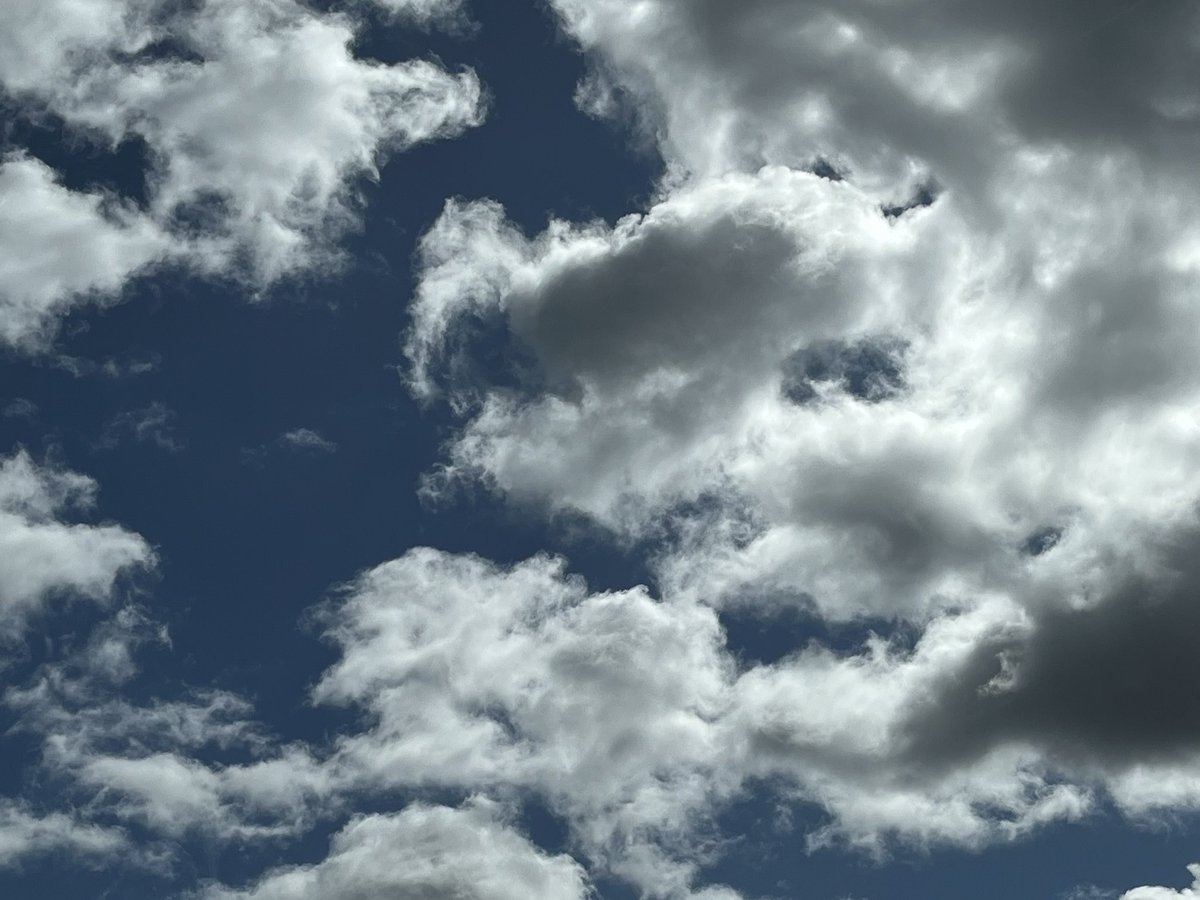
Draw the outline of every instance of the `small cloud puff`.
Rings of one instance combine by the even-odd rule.
[[[335,453],[338,445],[322,436],[319,432],[309,428],[302,427],[284,433],[279,440],[285,445],[293,449],[314,451],[324,453]]]

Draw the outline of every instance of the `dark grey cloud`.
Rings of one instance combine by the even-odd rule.
[[[1200,751],[1200,652],[1200,555],[1200,528],[1194,527],[1173,536],[1161,550],[1161,568],[1153,574],[1115,575],[1110,593],[1085,609],[1070,609],[1059,603],[1036,616],[1029,633],[1000,632],[977,647],[961,668],[948,672],[937,689],[913,710],[904,727],[905,753],[915,762],[935,766],[979,756],[1009,742],[1037,745],[1065,765],[1093,763],[1119,768],[1135,763],[1162,762],[1189,757]]]
[[[904,389],[903,358],[904,342],[886,339],[849,341],[834,340],[817,342],[793,354],[784,365],[783,392],[794,403],[811,402],[819,397],[819,386],[830,385],[866,402],[878,402],[898,395]]]

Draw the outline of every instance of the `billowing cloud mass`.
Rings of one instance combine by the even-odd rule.
[[[1192,171],[1200,121],[1200,20],[1194,4],[822,0],[550,0],[549,8],[588,64],[575,98],[585,114],[609,118],[660,153],[664,168],[645,207],[615,222],[552,221],[532,235],[488,197],[450,199],[420,240],[406,351],[408,389],[454,416],[441,459],[420,484],[432,511],[481,486],[517,509],[645,558],[652,583],[599,592],[555,555],[504,565],[475,555],[412,547],[344,583],[308,617],[336,655],[307,695],[338,724],[325,739],[289,740],[258,723],[250,699],[218,688],[126,697],[142,651],[171,642],[148,613],[123,606],[3,695],[14,733],[36,745],[37,773],[62,792],[58,812],[0,801],[0,863],[60,848],[115,855],[134,832],[170,860],[180,846],[273,848],[331,833],[325,858],[192,886],[210,900],[582,898],[612,878],[648,899],[738,900],[713,871],[730,846],[721,815],[758,793],[795,818],[795,853],[838,847],[879,859],[898,851],[988,847],[1106,812],[1140,825],[1200,811],[1200,573],[1194,551],[1200,531],[1200,193]],[[0,81],[11,95],[105,146],[141,141],[151,165],[142,202],[69,190],[45,164],[18,152],[0,166],[12,199],[0,212],[0,248],[16,247],[0,299],[0,340],[35,347],[73,303],[112,295],[135,274],[166,262],[239,279],[252,291],[337,261],[337,239],[358,220],[358,180],[372,177],[387,154],[479,122],[481,85],[427,60],[387,66],[353,56],[355,3],[328,14],[293,1],[18,3],[0,45]],[[153,563],[146,541],[115,525],[67,524],[69,507],[91,497],[92,482],[17,454],[0,464],[0,617],[14,632],[59,594],[109,601],[120,574]],[[783,613],[812,626],[769,660],[731,637],[734,617],[769,625]],[[375,0],[373,15],[466,28],[461,4]],[[124,434],[153,441],[170,417],[152,407],[119,424]],[[299,426],[274,446],[330,453],[339,445]],[[536,810],[562,828],[561,847],[538,847],[528,813]],[[1130,889],[1123,900],[1196,897],[1198,887]],[[79,245],[66,261],[54,235]]]
[[[337,239],[357,222],[361,203],[357,183],[376,174],[386,157],[418,143],[455,135],[482,119],[481,86],[471,71],[454,74],[425,59],[387,65],[351,55],[356,23],[345,14],[322,14],[295,0],[215,0],[183,5],[153,0],[104,0],[90,4],[20,0],[7,12],[5,34],[0,39],[0,88],[34,116],[49,117],[73,137],[108,149],[131,143],[144,147],[146,197],[139,208],[113,197],[67,190],[42,163],[17,155],[0,167],[0,245],[7,269],[0,305],[0,340],[20,346],[40,346],[52,335],[56,319],[72,306],[94,297],[112,297],[130,277],[153,261],[171,260],[204,273],[231,275],[257,290],[296,272],[326,271],[338,261]],[[418,11],[427,20],[438,10],[427,2]]]
[[[563,26],[588,54],[592,73],[577,94],[586,111],[631,122],[659,146],[666,168],[651,206],[614,224],[556,222],[529,238],[491,200],[451,201],[424,239],[408,349],[414,394],[451,403],[463,424],[423,488],[435,500],[475,482],[527,509],[590,520],[614,541],[650,550],[662,609],[765,617],[792,607],[822,623],[867,622],[879,635],[851,649],[799,644],[789,658],[725,677],[717,731],[749,736],[719,745],[710,771],[778,778],[831,817],[807,839],[880,849],[890,842],[989,844],[1111,804],[1138,819],[1200,807],[1193,653],[1199,584],[1190,558],[1197,531],[1200,384],[1196,281],[1200,194],[1186,173],[1199,126],[1200,23],[1193,5],[965,4],[622,2],[554,0]],[[505,359],[507,371],[488,370],[481,359]]]

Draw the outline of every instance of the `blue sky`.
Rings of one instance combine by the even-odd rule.
[[[1199,124],[1200,21],[1188,3],[723,3],[716,0],[354,0],[18,1],[0,45],[0,667],[0,893],[7,897],[247,900],[694,898],[1170,900],[1189,897],[1200,804],[1200,712],[1195,703],[1200,414],[1195,275],[1200,265],[1200,198],[1190,171]]]

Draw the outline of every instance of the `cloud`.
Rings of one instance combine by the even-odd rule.
[[[325,438],[318,432],[312,429],[302,427],[284,433],[280,439],[283,444],[293,449],[329,453],[337,452],[337,444]]]
[[[465,0],[359,0],[359,2],[376,6],[399,20],[413,23],[425,27],[437,27],[454,31],[469,29],[472,23],[467,12]]]
[[[38,766],[59,789],[46,797],[81,809],[86,817],[136,826],[153,841],[199,838],[207,842],[276,840],[306,832],[321,811],[335,812],[337,803],[330,800],[331,773],[320,770],[311,754],[300,745],[279,745],[254,721],[252,704],[229,691],[206,689],[134,701],[123,695],[142,671],[139,659],[150,647],[171,645],[166,630],[134,607],[125,607],[96,626],[77,648],[42,664],[25,683],[11,685],[4,693],[4,705],[17,718],[13,731],[34,738],[41,748]]]
[[[931,173],[955,190],[988,180],[1000,155],[1026,144],[1068,145],[1109,152],[1131,151],[1176,166],[1183,163],[1198,126],[1195,86],[1200,57],[1193,39],[1198,25],[1192,4],[1166,1],[1148,9],[1120,2],[1043,4],[1031,0],[999,7],[934,0],[920,4],[920,12],[867,2],[794,4],[783,0],[757,0],[734,8],[716,1],[654,0],[634,7],[616,0],[553,0],[565,28],[591,54],[596,70],[591,96],[605,97],[605,86],[636,103],[648,129],[659,136],[667,157],[695,173],[714,173],[775,163],[803,168],[823,159],[896,202],[910,195],[902,189]]]
[[[357,224],[362,205],[358,183],[376,176],[385,159],[418,143],[454,136],[482,120],[482,90],[472,71],[454,74],[425,59],[386,65],[352,56],[355,22],[345,14],[321,14],[294,0],[209,0],[197,5],[109,0],[90,5],[86,14],[72,2],[34,3],[19,1],[6,31],[0,85],[31,115],[53,114],[78,138],[113,148],[126,141],[144,141],[150,166],[145,207],[137,210],[112,198],[66,190],[44,164],[18,155],[7,159],[0,170],[0,187],[10,199],[0,220],[0,247],[6,260],[0,340],[27,348],[43,347],[63,313],[86,297],[112,299],[129,278],[152,262],[170,259],[203,273],[235,277],[256,291],[297,272],[326,272],[338,264],[337,240]]]
[[[19,631],[26,619],[57,597],[78,597],[102,603],[110,599],[119,575],[154,565],[154,553],[141,537],[116,525],[72,524],[61,517],[71,509],[87,509],[94,504],[95,482],[83,475],[58,468],[37,465],[24,450],[0,460],[0,628],[6,631]]]
[[[1188,870],[1196,880],[1192,886],[1177,890],[1164,887],[1152,887],[1148,886],[1135,888],[1121,895],[1120,900],[1187,900],[1193,898],[1200,897],[1200,864],[1188,865]]]
[[[710,796],[730,787],[714,761],[712,722],[727,701],[729,662],[720,655],[717,618],[706,608],[661,606],[641,590],[589,596],[583,581],[565,575],[561,561],[539,557],[506,570],[478,558],[418,549],[364,574],[321,618],[343,655],[314,688],[316,702],[359,705],[376,720],[369,730],[342,739],[336,767],[365,790],[438,785],[471,791],[534,791],[569,822],[576,838],[595,864],[622,873],[647,889],[684,897],[696,862],[672,853],[672,841],[687,845],[694,815],[702,814]]]
[[[353,820],[334,836],[329,855],[320,864],[272,871],[250,889],[235,891],[215,887],[202,895],[213,900],[357,900],[361,898],[387,896],[425,898],[456,897],[465,900],[582,900],[590,895],[584,871],[568,855],[550,856],[509,827],[496,804],[477,797],[460,808],[413,805],[398,813],[364,816]]]
[[[37,405],[26,398],[14,398],[6,403],[0,413],[6,418],[30,418],[36,415],[38,411]]]
[[[648,207],[614,224],[556,222],[527,237],[493,200],[451,201],[423,239],[407,349],[412,393],[426,402],[446,402],[461,424],[423,487],[430,498],[452,498],[459,483],[481,484],[526,511],[587,519],[605,536],[649,556],[663,610],[769,616],[782,605],[806,612],[816,626],[849,622],[878,634],[851,648],[800,642],[780,662],[737,672],[718,636],[703,664],[722,699],[682,771],[719,771],[726,780],[674,810],[693,851],[705,816],[752,779],[764,779],[789,801],[817,804],[829,820],[806,835],[809,846],[839,843],[880,855],[896,844],[986,846],[1113,805],[1136,821],[1200,807],[1192,702],[1195,574],[1183,548],[1194,545],[1200,489],[1195,454],[1200,386],[1194,285],[1200,196],[1181,173],[1194,133],[1195,11],[1173,2],[1130,20],[1129,9],[924,3],[921,19],[873,4],[621,2],[555,0],[566,30],[584,46],[595,69],[580,97],[597,109],[627,104],[662,153],[666,170]],[[507,746],[486,720],[461,724],[460,770],[484,747]],[[1142,52],[1149,45],[1176,48],[1169,66]]]
[[[58,319],[74,306],[99,300],[111,300],[134,274],[170,254],[171,240],[143,214],[110,196],[69,190],[60,183],[55,173],[42,162],[20,154],[10,154],[0,162],[0,194],[5,198],[0,217],[0,342],[23,348],[42,348],[53,334]]]
[[[103,865],[118,854],[134,852],[127,835],[119,829],[80,822],[74,817],[61,813],[38,816],[14,801],[0,798],[0,870],[18,868],[25,863],[39,857],[68,853],[74,861],[84,865]]]

